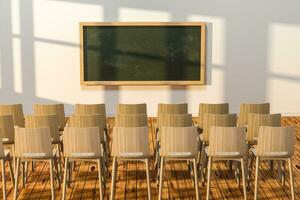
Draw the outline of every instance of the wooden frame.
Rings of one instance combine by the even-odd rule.
[[[202,22],[80,22],[80,81],[82,86],[108,85],[205,85],[206,69],[206,23]],[[201,42],[200,49],[201,49],[200,54],[200,80],[194,81],[84,81],[84,64],[83,41],[83,26],[200,26],[201,30],[201,39],[200,37]]]

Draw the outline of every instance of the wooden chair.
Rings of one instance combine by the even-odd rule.
[[[13,122],[14,126],[24,127],[25,123],[24,122],[24,117],[22,104],[10,104],[6,105],[0,105],[0,115],[12,115],[13,119]]]
[[[259,165],[261,161],[266,160],[280,160],[283,162],[287,161],[289,164],[290,183],[292,200],[296,199],[295,198],[294,193],[294,182],[293,178],[294,178],[292,170],[292,160],[291,158],[294,153],[295,135],[295,131],[294,127],[277,127],[261,126],[259,130],[258,143],[256,149],[252,152],[255,154],[256,158],[255,182],[254,200],[258,199],[258,187],[259,169]],[[285,181],[283,176],[283,178],[283,184]]]
[[[147,114],[147,107],[145,103],[141,103],[143,104],[118,104],[117,106],[116,115],[128,115],[133,114],[131,115],[140,114]]]
[[[108,129],[108,127],[106,115],[106,108],[105,104],[75,104],[75,110],[74,114],[77,115],[104,115],[103,119],[105,138],[106,151],[108,154],[108,158],[110,153],[109,149],[110,139]]]
[[[204,103],[200,103],[199,105],[199,109],[197,121],[197,126],[201,129],[203,129],[203,117],[206,113],[211,114],[229,114],[229,103],[212,104]]]
[[[248,124],[248,115],[249,113],[266,114],[270,114],[270,105],[269,103],[253,104],[242,103],[240,106],[240,111],[239,115],[238,124],[240,126],[247,126]]]
[[[148,126],[147,115],[145,114],[127,115],[124,115],[124,114],[122,115],[117,115],[115,116],[114,125],[116,127],[141,127]]]
[[[66,190],[67,174],[69,170],[70,172],[70,167],[69,163],[73,160],[88,161],[96,162],[98,164],[98,168],[99,188],[100,200],[103,200],[102,182],[101,178],[103,177],[102,164],[102,156],[103,158],[102,151],[100,141],[100,137],[101,133],[98,127],[89,127],[85,128],[71,127],[66,127],[63,133],[64,152],[65,162],[64,180],[63,185],[63,189],[62,200],[66,199]]]
[[[25,116],[25,127],[28,128],[49,128],[50,130],[50,135],[52,144],[55,145],[56,150],[57,154],[59,169],[59,176],[61,177],[62,170],[61,159],[61,153],[63,148],[62,146],[62,142],[60,136],[59,128],[59,124],[57,115],[29,115]],[[25,173],[27,176],[27,165],[25,168]],[[26,183],[26,178],[25,181]]]
[[[18,183],[20,163],[26,161],[45,161],[50,163],[50,172],[51,188],[51,192],[52,200],[55,200],[54,181],[54,174],[53,165],[55,166],[57,178],[60,188],[60,179],[58,175],[58,170],[56,152],[53,152],[51,141],[50,128],[25,128],[15,127],[15,153],[16,161],[15,178],[15,182],[14,199],[17,200],[18,188]]]
[[[66,120],[65,118],[64,105],[65,104],[35,104],[33,107],[33,114],[36,115],[57,115],[59,124],[59,130],[61,131],[64,129]]]
[[[211,132],[211,127],[215,126],[226,127],[235,127],[237,123],[237,115],[235,114],[209,114],[207,113],[203,115],[203,133],[200,138],[202,143],[200,148],[201,152],[199,152],[198,159],[198,163],[200,163],[200,174],[202,183],[203,183],[203,179],[201,178],[205,178],[204,172],[207,167],[208,158],[206,154],[205,150],[209,144],[209,140]],[[230,163],[230,167],[231,169],[231,165]]]
[[[219,127],[213,126],[215,127],[211,127],[208,150],[207,154],[209,158],[208,161],[208,169],[207,188],[206,199],[209,200],[210,198],[210,183],[212,166],[212,162],[218,160],[232,160],[241,162],[242,175],[243,183],[244,199],[247,200],[246,179],[246,163],[244,158],[247,154],[246,137],[246,127]]]
[[[198,179],[196,159],[198,150],[198,146],[197,139],[198,136],[197,131],[197,127],[193,126],[187,127],[164,127],[164,125],[161,129],[161,142],[160,157],[161,155],[159,182],[159,195],[158,199],[161,200],[162,198],[162,190],[163,176],[164,166],[165,162],[172,160],[181,160],[186,161],[193,162],[194,173],[194,180],[196,192],[196,199],[198,200],[199,198]]]
[[[161,136],[159,131],[161,128],[162,127],[189,127],[193,125],[192,116],[191,114],[160,114],[157,120],[157,124],[158,130],[156,136],[156,146],[155,155],[156,159],[155,164],[158,169],[160,166],[160,159],[159,155],[160,143]]]
[[[69,119],[69,127],[83,127],[81,128],[88,127],[98,127],[99,129],[99,135],[100,141],[104,155],[105,165],[107,169],[109,160],[108,156],[108,150],[109,150],[106,144],[106,141],[104,137],[104,130],[105,124],[103,124],[104,120],[102,119],[106,117],[107,116],[98,114],[96,115],[72,115]]]
[[[139,161],[145,162],[146,166],[147,185],[148,191],[148,199],[151,199],[150,179],[149,168],[149,156],[150,158],[148,139],[148,127],[113,127],[112,148],[113,165],[112,170],[112,177],[111,194],[110,199],[113,200],[114,198],[115,180],[117,172],[117,162],[121,160],[126,161],[134,160]]]
[[[4,150],[4,147],[2,141],[3,138],[1,138],[0,143],[0,159],[1,165],[2,177],[2,181],[3,199],[5,200],[7,199],[6,190],[6,184],[5,167],[5,163],[8,162],[9,164],[10,175],[13,187],[14,185],[14,178],[12,165],[11,161],[10,152],[9,150]],[[1,127],[0,130],[1,131],[2,131]]]

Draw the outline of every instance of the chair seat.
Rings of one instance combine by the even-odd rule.
[[[277,151],[275,152],[267,152],[262,155],[258,155],[260,156],[269,158],[273,158],[271,157],[276,158],[286,157],[288,156],[288,152],[284,151]],[[256,156],[257,156],[257,152],[256,148],[250,148],[249,150]]]

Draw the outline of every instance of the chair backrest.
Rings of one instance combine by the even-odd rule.
[[[48,128],[25,128],[15,127],[15,156],[17,157],[30,158],[36,158],[45,159],[53,157],[52,146],[50,134],[50,129]]]
[[[98,158],[102,157],[100,138],[99,129],[98,127],[88,127],[84,128],[72,127],[66,127],[64,130],[63,134],[64,154],[65,157],[78,158]]]
[[[75,110],[74,114],[77,115],[93,115],[97,114],[101,115],[105,115],[104,119],[103,117],[104,122],[103,122],[106,128],[107,121],[106,120],[106,108],[105,104],[75,104]]]
[[[112,149],[112,156],[114,157],[143,158],[148,157],[150,156],[149,151],[149,147],[148,140],[149,142],[148,133],[148,127],[115,127],[113,128]]]
[[[160,103],[158,104],[158,108],[157,115],[158,117],[163,114],[188,114],[188,105],[187,103],[175,104],[166,104]]]
[[[145,103],[140,103],[142,104],[118,104],[117,106],[116,115],[128,115],[132,114],[130,115],[143,114],[147,114],[147,107]]]
[[[281,114],[262,114],[250,113],[248,116],[247,136],[247,141],[251,142],[256,141],[259,134],[259,127],[261,126],[265,126],[280,127],[281,125]]]
[[[159,131],[163,126],[164,127],[188,127],[193,125],[192,116],[191,114],[162,114],[158,117],[157,122],[157,126]],[[159,142],[161,137],[160,132],[158,132],[158,141],[159,139]]]
[[[257,148],[256,152],[258,156],[269,157],[290,157],[294,154],[295,134],[295,128],[293,127],[278,127],[262,126],[259,128],[259,132]]]
[[[0,137],[0,159],[4,159],[5,157],[4,148],[2,140],[3,138]]]
[[[81,128],[88,127],[98,127],[99,129],[99,136],[101,141],[103,142],[104,140],[104,130],[105,126],[103,123],[103,118],[105,118],[105,115],[101,115],[97,114],[98,115],[74,115],[70,116],[69,121],[69,127],[83,127]]]
[[[24,119],[23,109],[22,104],[8,104],[6,105],[0,105],[0,115],[12,115],[13,119],[14,126],[24,127],[25,124]]]
[[[212,126],[231,127],[235,127],[237,123],[237,115],[235,114],[209,114],[205,113],[203,117],[203,141],[208,142]]]
[[[194,126],[191,126],[187,127],[162,127],[161,132],[161,145],[160,154],[161,156],[170,157],[196,157],[198,150],[198,145],[197,136],[198,138],[197,128]]]
[[[211,129],[209,139],[208,155],[210,156],[219,157],[242,157],[246,155],[247,154],[246,135],[246,128],[244,127],[224,127],[212,126]]]
[[[200,103],[199,105],[199,109],[197,121],[197,124],[199,128],[203,128],[203,117],[205,113],[214,114],[229,114],[229,103],[212,104],[204,103]]]
[[[38,115],[57,115],[59,123],[59,128],[62,129],[65,127],[65,121],[66,121],[65,117],[64,108],[64,104],[35,104],[33,107],[33,114]]]
[[[148,126],[147,117],[147,115],[145,114],[139,114],[135,115],[116,115],[115,118],[114,125],[118,127],[141,127]]]
[[[5,144],[13,144],[14,142],[14,128],[13,119],[12,115],[0,115],[0,137],[2,138],[2,142]]]
[[[48,128],[50,129],[51,141],[54,143],[58,143],[60,140],[59,125],[57,115],[27,115],[29,116],[25,116],[25,127],[28,128]]]
[[[240,109],[238,122],[239,126],[244,126],[248,125],[248,115],[249,113],[266,114],[270,114],[270,103],[252,104],[243,103],[240,105]]]

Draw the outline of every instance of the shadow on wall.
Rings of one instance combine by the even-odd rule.
[[[154,0],[149,3],[137,0],[125,0],[121,1],[113,0],[105,0],[100,2],[95,0],[49,0],[58,4],[63,1],[64,2],[97,5],[103,7],[103,21],[120,21],[119,16],[119,12],[120,8],[127,8],[167,12],[170,16],[170,21],[188,21],[191,14],[192,15],[220,17],[226,20],[226,31],[224,40],[226,41],[224,63],[217,68],[224,73],[224,101],[230,102],[233,108],[238,108],[239,102],[250,101],[266,101],[267,85],[267,79],[270,77],[295,81],[299,81],[299,77],[294,77],[273,75],[268,72],[268,27],[272,23],[300,24],[300,17],[299,12],[300,2],[297,0],[292,0],[287,3],[280,0],[264,0],[266,1],[255,0],[247,2],[238,0],[218,1],[192,0],[188,2],[179,0],[165,1]],[[14,54],[12,16],[12,2],[8,0],[0,1],[0,21],[2,25],[0,30],[1,86],[0,93],[1,97],[0,99],[1,103],[12,103],[12,100],[22,102],[25,108],[25,112],[30,111],[33,103],[58,103],[54,100],[36,97],[34,43],[36,40],[34,33],[34,19],[33,0],[24,1],[20,0],[19,5],[20,31],[22,92],[15,92],[14,67]],[[212,69],[214,64],[212,60],[212,46],[213,24],[209,22],[207,26],[208,31],[207,44],[207,81],[208,85],[212,85]],[[115,104],[119,102],[119,96],[120,88],[116,86],[104,88],[104,100],[107,105],[107,109],[111,111],[115,109]],[[188,87],[182,86],[178,87],[170,86],[170,102],[187,102],[187,91]],[[65,45],[60,42],[53,40],[49,41],[42,38],[42,41],[52,43],[59,45]],[[66,110],[72,110],[74,105],[66,104]],[[145,22],[150,20],[145,16]],[[206,86],[199,86],[200,89]],[[144,19],[136,19],[140,21]]]

